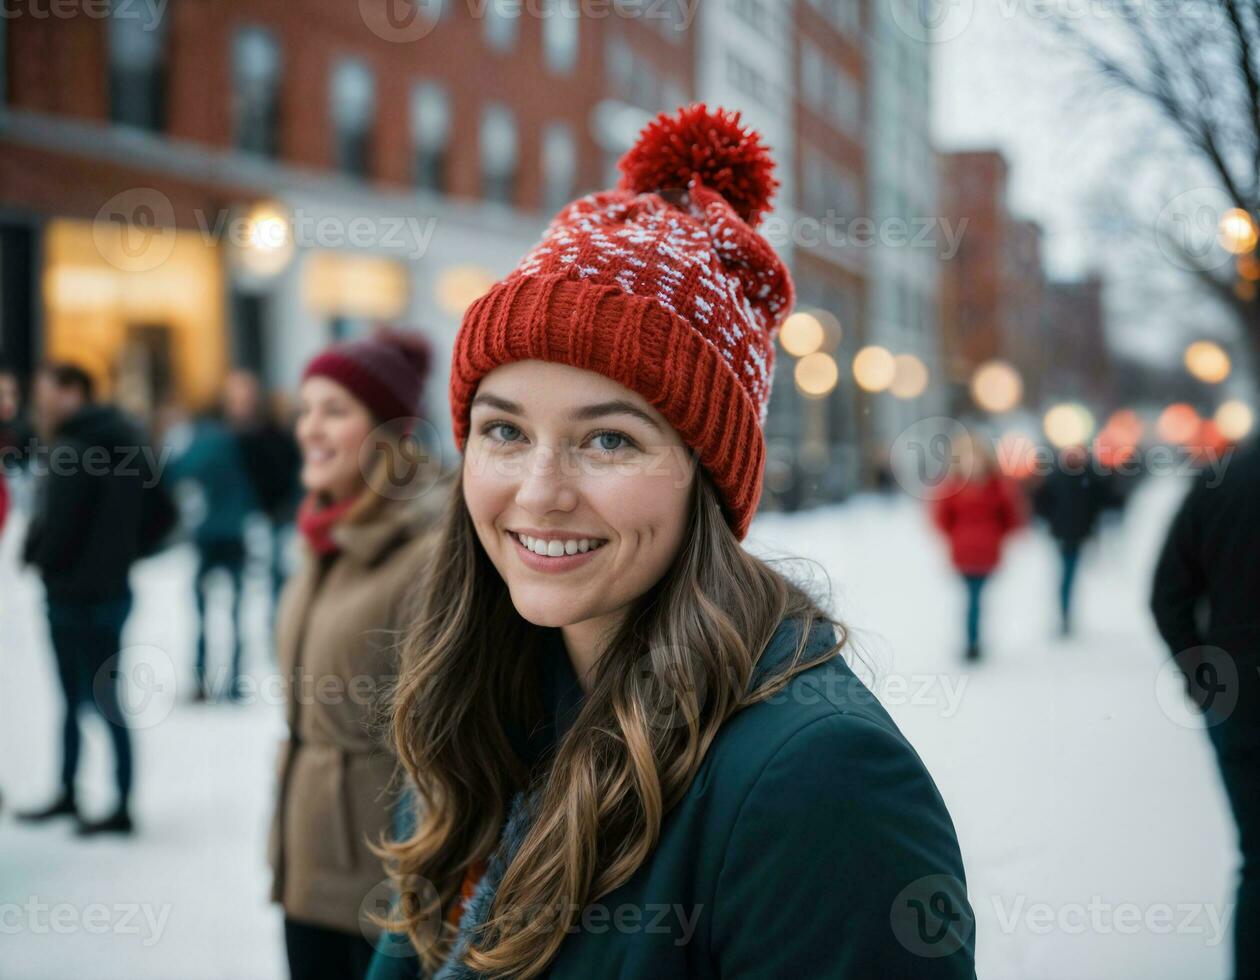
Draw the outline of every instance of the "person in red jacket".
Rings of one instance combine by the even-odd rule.
[[[980,599],[984,584],[999,564],[1003,539],[1026,522],[1025,508],[1017,487],[998,470],[992,458],[975,439],[961,448],[957,470],[940,487],[933,503],[933,521],[948,539],[953,564],[967,586],[968,603],[965,659],[974,661],[980,658]]]

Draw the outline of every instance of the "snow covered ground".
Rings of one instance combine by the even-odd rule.
[[[1066,642],[1055,637],[1056,552],[1044,534],[1026,531],[1009,544],[1006,563],[986,592],[986,661],[974,669],[961,666],[962,593],[918,502],[867,498],[803,515],[765,515],[755,523],[748,545],[761,554],[814,558],[831,578],[837,607],[875,673],[873,685],[935,776],[957,825],[977,919],[978,976],[987,980],[1182,980],[1226,977],[1232,907],[1233,833],[1206,736],[1184,705],[1144,606],[1157,543],[1184,487],[1170,479],[1142,489],[1125,518],[1086,554],[1078,583],[1078,636]],[[33,829],[15,824],[8,811],[45,800],[55,786],[58,708],[38,588],[12,561],[17,534],[8,534],[0,546],[0,786],[0,976],[8,980],[158,980],[281,978],[284,974],[279,915],[266,901],[268,875],[263,856],[280,713],[266,689],[248,705],[189,705],[185,694],[191,671],[191,555],[179,550],[142,567],[125,663],[135,696],[139,836],[129,842],[78,842],[63,825]],[[109,806],[109,758],[102,731],[92,730],[82,782],[88,807]],[[271,673],[261,603],[251,603],[251,672],[260,683]]]

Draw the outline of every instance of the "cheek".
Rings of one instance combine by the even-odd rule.
[[[686,473],[662,460],[653,465],[606,474],[588,483],[586,489],[587,498],[603,519],[625,539],[631,542],[637,537],[653,549],[667,549],[675,546],[684,528],[689,491],[689,480]]]

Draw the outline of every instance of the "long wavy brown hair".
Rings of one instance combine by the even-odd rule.
[[[542,717],[536,670],[543,631],[517,614],[505,584],[479,542],[463,498],[462,475],[455,478],[433,549],[442,570],[431,575],[415,626],[403,642],[403,662],[392,714],[392,733],[400,760],[418,793],[416,828],[412,836],[381,848],[402,896],[389,926],[407,933],[430,972],[448,957],[456,933],[443,914],[457,901],[466,870],[495,850],[512,796],[524,788],[536,794],[535,819],[497,889],[489,919],[465,955],[467,965],[490,976],[534,977],[551,961],[583,907],[626,882],[654,850],[664,817],[686,792],[720,728],[738,710],[777,694],[793,676],[840,653],[848,634],[805,589],[741,547],[722,515],[719,497],[702,469],[696,469],[684,542],[667,574],[634,604],[602,652],[578,716],[556,746],[532,771],[513,749],[507,728],[512,721],[527,731]],[[753,668],[782,619],[799,618],[805,626],[787,666],[749,690]],[[833,623],[839,641],[814,659],[802,660],[810,631],[817,619]],[[521,910],[549,910],[549,914],[523,915]]]

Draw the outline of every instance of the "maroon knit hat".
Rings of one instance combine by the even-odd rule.
[[[793,305],[794,289],[788,270],[755,227],[777,186],[769,153],[757,134],[740,126],[740,115],[696,104],[652,121],[619,164],[624,175],[618,187],[572,201],[553,218],[542,238],[513,272],[468,308],[455,343],[449,391],[456,444],[462,453],[470,426],[469,409],[480,379],[501,364],[530,359],[563,363],[600,373],[640,394],[668,420],[714,479],[731,529],[742,541],[761,495],[765,449],[763,430],[771,388],[775,333]]]
[[[419,332],[377,328],[370,336],[333,345],[314,357],[303,371],[302,380],[317,376],[326,377],[342,385],[367,406],[379,423],[414,417],[419,415],[424,386],[433,359],[429,342]]]

